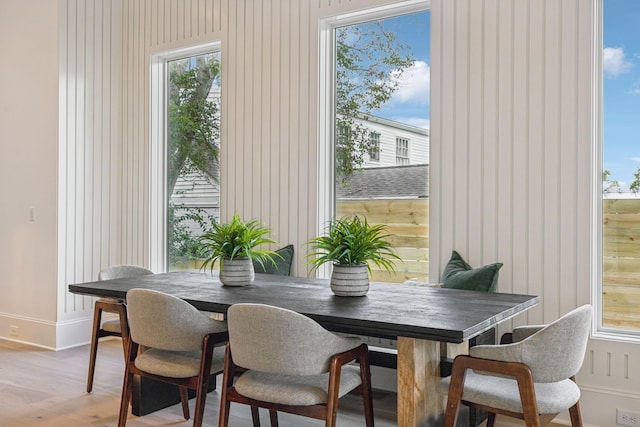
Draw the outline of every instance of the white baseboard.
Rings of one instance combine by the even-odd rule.
[[[31,345],[42,348],[56,351],[74,347],[84,345],[90,342],[90,338],[92,322],[92,318],[77,319],[60,322],[55,322],[0,313],[0,339]]]

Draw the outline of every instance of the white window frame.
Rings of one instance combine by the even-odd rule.
[[[604,0],[596,0],[594,6],[594,15],[593,70],[594,79],[592,112],[593,116],[593,153],[594,164],[592,168],[594,172],[592,179],[593,197],[592,206],[594,214],[592,227],[595,235],[592,252],[593,262],[591,287],[592,293],[592,303],[595,309],[595,315],[593,321],[593,337],[608,340],[635,343],[640,343],[640,331],[636,332],[603,326],[603,211],[603,184],[602,180],[604,143],[603,136],[603,65],[602,61],[604,28],[603,21]]]
[[[150,268],[154,271],[167,271],[168,267],[167,228],[167,196],[166,192],[167,172],[167,95],[168,62],[214,52],[221,52],[221,42],[212,42],[204,44],[155,53],[150,57],[150,138],[149,142],[150,162],[149,168],[150,172]]]
[[[370,132],[370,140],[369,142],[370,146],[368,151],[369,159],[372,162],[380,163],[380,140],[381,134],[378,132]]]
[[[319,23],[319,74],[318,99],[319,103],[318,166],[318,219],[316,235],[323,235],[327,222],[335,216],[335,161],[334,157],[335,147],[335,54],[335,28],[422,11],[430,10],[430,0],[407,0],[401,2],[321,19]],[[317,276],[326,278],[329,274],[329,266],[323,266],[317,270]]]
[[[410,165],[410,142],[409,138],[403,137],[396,137],[396,165]],[[402,162],[398,161],[402,158]],[[401,151],[404,152],[406,153],[401,153]]]

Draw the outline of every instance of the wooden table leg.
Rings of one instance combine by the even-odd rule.
[[[397,407],[398,427],[433,427],[442,425],[444,413],[444,402],[441,395],[437,391],[437,387],[440,380],[440,366],[441,348],[439,342],[403,337],[398,337],[398,368],[397,372],[398,378],[398,400]],[[462,353],[468,353],[468,345],[464,343],[456,345],[447,344],[447,352],[450,357]]]

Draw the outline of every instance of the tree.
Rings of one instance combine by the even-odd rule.
[[[359,120],[368,118],[372,111],[378,109],[390,99],[399,86],[403,71],[412,65],[415,60],[412,55],[410,47],[397,39],[397,35],[392,31],[386,30],[380,20],[336,29],[336,123],[337,135],[335,159],[336,163],[336,178],[343,180],[362,165],[370,148],[370,132]]]
[[[167,154],[168,162],[167,195],[171,196],[179,176],[195,171],[200,172],[217,184],[219,177],[219,116],[217,103],[207,99],[213,83],[219,84],[220,64],[218,57],[213,54],[209,54],[169,63],[168,132],[168,147]]]
[[[220,63],[215,53],[169,62],[168,120],[167,167],[168,238],[169,260],[173,264],[198,257],[199,246],[195,235],[197,228],[203,233],[209,231],[215,222],[215,218],[202,209],[174,204],[171,199],[178,178],[196,174],[203,176],[211,183],[219,183],[219,107],[217,101],[208,98],[213,84],[219,85]]]
[[[617,193],[621,193],[621,188],[619,182],[616,180],[609,180],[611,172],[607,170],[604,170],[602,180],[603,178],[603,194]]]
[[[630,185],[629,187],[630,191],[636,194],[640,191],[640,167],[639,167],[634,174],[634,179]]]

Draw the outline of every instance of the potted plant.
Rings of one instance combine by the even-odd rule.
[[[266,262],[270,262],[275,265],[274,256],[279,256],[275,251],[266,249],[258,249],[258,245],[277,242],[267,237],[271,230],[258,220],[243,221],[238,214],[234,214],[231,222],[220,224],[213,224],[212,231],[199,236],[200,251],[205,259],[201,268],[209,268],[212,272],[217,261],[220,260],[220,280],[224,285],[233,286],[243,286],[253,282],[255,275],[253,265],[253,259],[262,265]]]
[[[390,236],[383,233],[384,225],[370,225],[365,218],[361,219],[357,216],[333,219],[329,222],[326,235],[314,238],[307,242],[311,249],[307,256],[312,271],[329,262],[334,263],[330,281],[332,291],[339,296],[363,296],[369,291],[369,276],[371,263],[390,272],[395,271],[394,259],[400,259],[390,242],[386,239]]]

